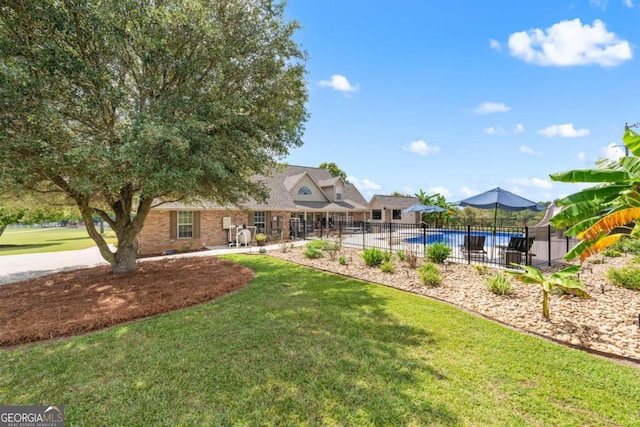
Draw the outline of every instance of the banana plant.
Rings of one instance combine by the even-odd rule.
[[[573,266],[557,272],[545,277],[537,268],[525,265],[519,265],[525,271],[510,271],[508,272],[521,282],[529,284],[540,284],[543,293],[542,310],[543,317],[547,320],[550,320],[549,307],[549,293],[554,289],[560,289],[578,296],[589,298],[591,297],[584,289],[584,284],[574,279],[581,266]]]
[[[640,136],[631,129],[626,129],[622,141],[633,155],[623,157],[617,160],[603,159],[596,161],[597,169],[575,170],[549,175],[553,181],[576,183],[595,183],[596,185],[556,201],[556,205],[566,207],[549,221],[556,228],[569,227],[565,234],[577,237],[581,240],[564,258],[569,260],[579,257],[582,262],[588,257],[601,251],[618,241],[621,237],[629,235],[636,238],[640,237],[640,227],[636,223],[640,216],[640,156]],[[624,231],[611,233],[615,230]]]

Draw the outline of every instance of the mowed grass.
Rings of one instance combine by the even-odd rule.
[[[0,256],[5,255],[12,255],[45,252],[52,252],[84,249],[95,246],[95,242],[90,238],[84,226],[80,226],[76,228],[68,227],[44,228],[8,228],[0,237]],[[115,243],[115,233],[109,229],[106,234],[108,243]]]
[[[404,426],[449,425],[497,426],[639,426],[640,422],[640,370],[519,333],[441,303],[398,291],[285,263],[266,256],[238,255],[228,257],[254,269],[258,275],[247,288],[216,301],[60,342],[47,343],[0,352],[0,403],[15,405],[64,405],[67,425],[187,425]]]

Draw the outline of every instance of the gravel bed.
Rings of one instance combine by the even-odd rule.
[[[513,294],[506,296],[498,296],[490,292],[485,285],[486,276],[480,275],[472,265],[451,263],[440,266],[444,282],[438,288],[422,285],[416,270],[411,269],[404,263],[394,258],[395,273],[384,273],[377,268],[367,267],[362,260],[360,251],[344,247],[338,255],[347,257],[348,265],[342,265],[326,256],[319,259],[310,259],[301,254],[305,247],[297,247],[284,252],[276,250],[268,253],[275,257],[325,271],[332,272],[438,299],[514,327],[579,347],[619,356],[635,359],[640,363],[640,292],[624,289],[609,282],[606,277],[607,269],[625,266],[632,257],[605,258],[603,263],[586,263],[578,279],[584,283],[591,298],[587,299],[566,295],[550,295],[550,321],[546,321],[541,314],[542,304],[542,291],[538,285],[527,285],[511,279]],[[548,273],[565,266],[552,267],[542,272]],[[500,270],[489,269],[489,275]]]

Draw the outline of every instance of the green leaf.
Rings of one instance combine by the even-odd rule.
[[[624,185],[614,184],[605,186],[588,188],[581,191],[557,200],[555,203],[559,206],[564,206],[581,203],[594,201],[598,201],[598,203],[604,203],[614,199],[622,192],[631,188],[631,185]]]
[[[578,266],[572,266],[557,272],[554,273],[549,277],[554,278],[558,278],[560,279],[573,276],[581,270],[581,266],[577,265]]]
[[[585,202],[583,203],[575,204],[568,206],[550,219],[550,223],[557,228],[570,227],[586,219],[593,217],[602,211],[603,207],[600,203],[594,202]]]
[[[601,215],[596,217],[589,218],[578,223],[573,226],[564,233],[569,236],[575,236],[581,233],[589,228],[594,224],[601,219]]]
[[[551,174],[550,173],[550,178],[554,181],[574,183],[587,182],[604,182],[608,183],[625,181],[630,178],[629,173],[625,171],[613,170],[591,169],[585,170],[575,170]]]
[[[572,248],[564,257],[565,260],[572,260],[580,256],[584,252],[597,243],[597,241],[580,241],[577,245]]]
[[[640,137],[637,133],[630,129],[626,129],[622,139],[626,147],[636,156],[640,156]]]

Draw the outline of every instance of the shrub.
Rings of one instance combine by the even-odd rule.
[[[396,251],[396,254],[398,258],[401,262],[404,262],[406,258],[405,253],[405,251],[401,249],[400,249]]]
[[[484,264],[474,264],[474,268],[479,275],[485,275],[487,274],[489,269],[488,265]]]
[[[383,251],[382,255],[383,257],[383,262],[391,262],[393,258],[393,253],[389,251]]]
[[[622,255],[622,253],[616,250],[612,249],[608,249],[603,251],[602,250],[602,255],[606,257],[621,257]]]
[[[330,259],[334,260],[336,257],[341,248],[341,244],[340,240],[337,239],[333,241],[323,241],[322,251],[323,250],[329,253]]]
[[[442,281],[440,271],[436,265],[432,263],[423,264],[419,270],[419,273],[422,283],[428,286],[439,286]]]
[[[375,267],[381,265],[385,258],[384,252],[377,248],[368,248],[363,251],[362,255],[361,255],[366,265],[370,267]]]
[[[640,239],[629,237],[623,237],[618,241],[612,245],[611,245],[609,249],[614,250],[620,252],[627,253],[635,255],[640,255]]]
[[[608,279],[612,281],[615,284],[622,287],[633,290],[640,290],[640,267],[636,266],[629,266],[625,267],[616,269],[612,268],[609,269],[607,275]]]
[[[285,243],[280,243],[279,247],[281,252],[284,253],[288,252],[291,247],[288,243],[284,242]]]
[[[405,261],[409,267],[413,269],[417,268],[418,262],[418,257],[416,252],[409,250],[405,252]]]
[[[341,265],[347,265],[347,258],[344,256],[340,256],[338,259],[338,263]]]
[[[395,271],[395,267],[393,263],[386,261],[380,265],[380,270],[385,273],[394,273]]]
[[[322,250],[325,244],[325,241],[321,239],[317,239],[319,240],[314,240],[306,244],[306,247],[309,248],[317,250]]]
[[[440,264],[444,263],[451,253],[452,249],[445,244],[441,242],[437,242],[429,246],[427,254],[429,260],[436,263]]]
[[[304,256],[311,259],[315,259],[323,257],[323,253],[319,250],[312,247],[307,247],[305,251],[303,253]]]
[[[511,294],[511,284],[509,278],[503,273],[498,273],[485,278],[485,284],[488,290],[497,295],[507,295]]]

